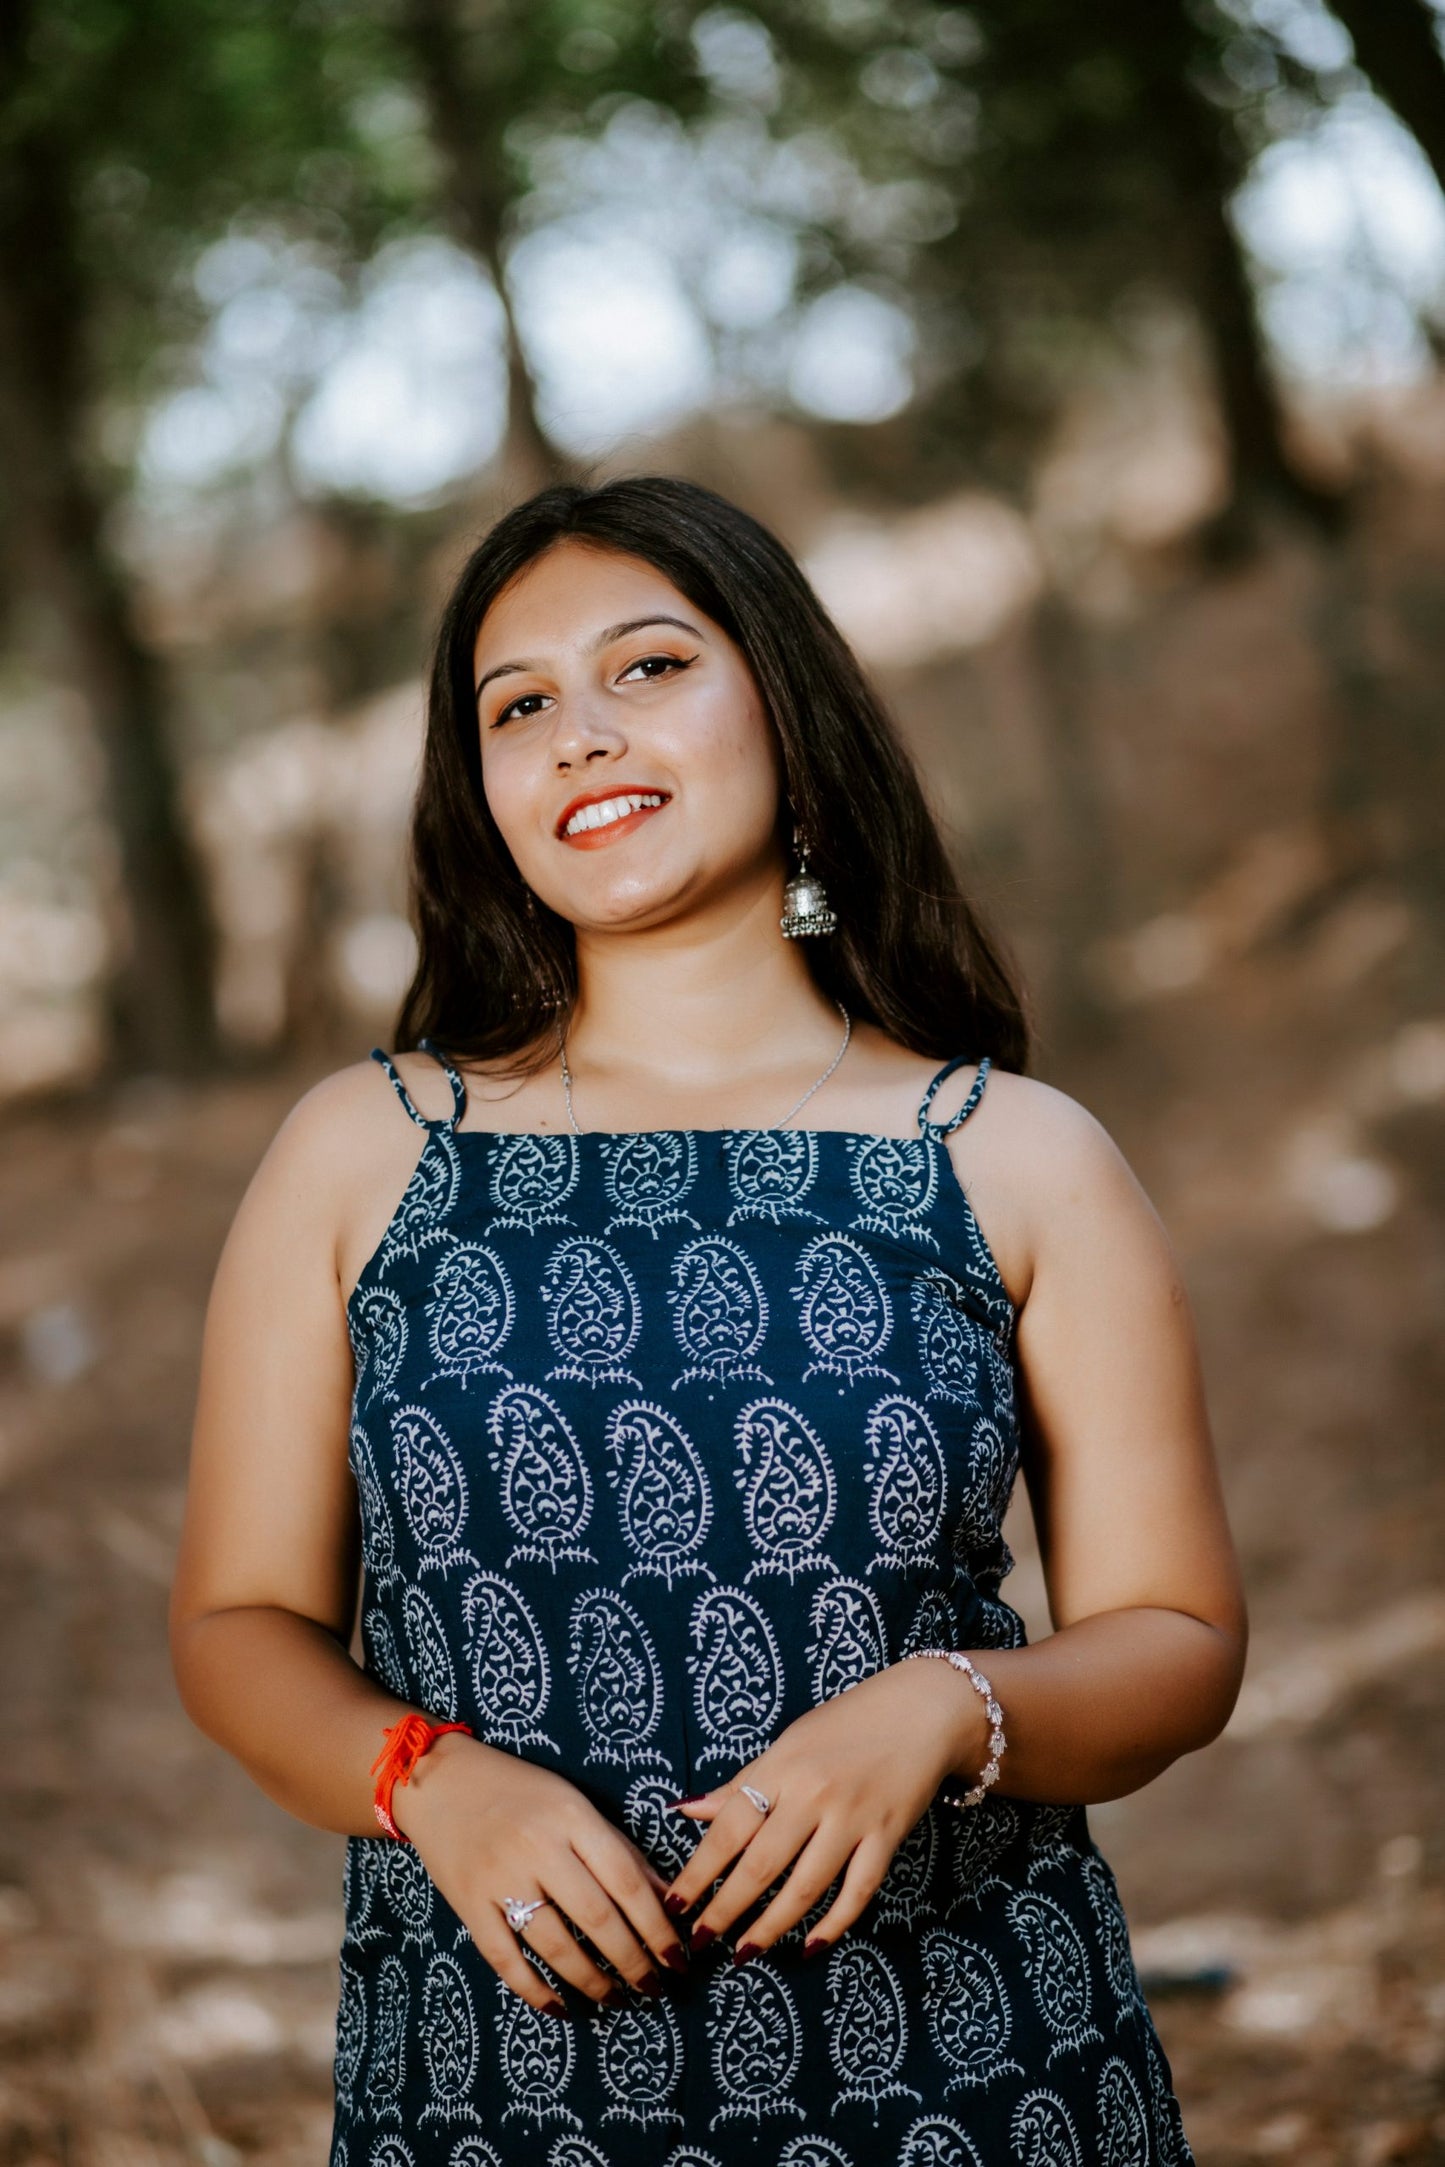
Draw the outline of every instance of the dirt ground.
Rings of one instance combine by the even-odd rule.
[[[1445,1364],[1445,1023],[1404,1022],[1389,971],[1375,966],[1358,896],[1294,941],[1271,945],[1184,993],[1122,1010],[1114,1041],[1048,1079],[1084,1100],[1119,1140],[1171,1229],[1195,1303],[1232,1518],[1247,1574],[1254,1636],[1245,1691],[1227,1732],[1135,1796],[1090,1810],[1095,1833],[1119,1874],[1148,1991],[1201,2166],[1401,2167],[1445,2160],[1445,1820],[1442,1816],[1445,1478],[1439,1435]],[[6,1785],[0,1824],[0,2167],[322,2166],[328,2134],[335,1966],[341,1927],[342,1840],[291,1821],[183,1717],[172,1684],[163,1633],[203,1306],[218,1246],[244,1180],[306,1077],[295,1073],[190,1092],[137,1088],[121,1099],[13,1117],[0,1141],[0,1588]],[[1036,1637],[1049,1627],[1025,1513],[1015,1507],[1016,1597]]]

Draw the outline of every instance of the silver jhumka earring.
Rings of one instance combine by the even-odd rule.
[[[802,828],[795,828],[793,840],[800,857],[797,873],[786,883],[784,891],[784,911],[779,923],[784,936],[791,939],[830,934],[837,930],[838,920],[829,904],[822,881],[808,868],[806,839]]]

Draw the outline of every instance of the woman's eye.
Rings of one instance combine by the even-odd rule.
[[[531,701],[541,700],[544,696],[540,694],[521,695],[498,712],[493,727],[499,726],[505,722],[515,710],[519,710]]]
[[[649,671],[650,676],[659,676],[668,670],[685,670],[694,658],[685,658],[664,654],[656,654],[641,658],[622,673],[624,680],[636,670],[644,669]],[[662,665],[661,669],[654,671],[652,665]]]

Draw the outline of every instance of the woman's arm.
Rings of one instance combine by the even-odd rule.
[[[995,1791],[1031,1800],[1088,1803],[1132,1791],[1221,1731],[1237,1696],[1248,1636],[1241,1582],[1212,1451],[1192,1323],[1180,1276],[1159,1218],[1107,1132],[1079,1104],[1035,1081],[1002,1075],[986,1129],[981,1108],[948,1145],[982,1224],[1001,1230],[994,1251],[1017,1300],[1024,1472],[1037,1524],[1055,1632],[1025,1649],[971,1651],[1002,1705],[1007,1745]],[[752,1948],[769,1947],[844,1877],[808,1946],[829,1947],[855,1920],[884,1878],[894,1852],[947,1774],[973,1782],[987,1758],[988,1715],[975,1688],[944,1663],[901,1659],[808,1711],[730,1780],[679,1809],[708,1827],[667,1899],[680,1913],[713,1887],[692,1931],[708,1937],[735,1922],[787,1870],[787,1880],[747,1931]],[[764,1821],[739,1789],[746,1781],[777,1802]]]
[[[1090,1802],[1125,1795],[1220,1734],[1236,1701],[1247,1648],[1247,1612],[1211,1439],[1191,1309],[1169,1238],[1143,1189],[1103,1126],[1078,1103],[1040,1083],[993,1078],[1015,1087],[994,1128],[990,1187],[1010,1179],[1023,1206],[1032,1274],[1017,1322],[1024,1474],[1038,1535],[1054,1633],[1025,1649],[974,1651],[1005,1710],[1008,1745],[997,1790],[1029,1799]],[[976,1773],[983,1736],[983,1705],[962,1678],[953,1680],[976,1704],[960,1774]]]
[[[351,1661],[359,1546],[356,1492],[347,1457],[353,1370],[338,1256],[352,1268],[373,1249],[423,1147],[378,1069],[368,1063],[317,1086],[287,1119],[251,1184],[224,1247],[208,1307],[184,1532],[169,1614],[173,1663],[184,1706],[200,1728],[228,1750],[274,1800],[299,1818],[341,1834],[377,1836],[371,1770],[386,1728],[407,1709]],[[393,1797],[394,1817],[482,1954],[515,1994],[560,2018],[567,2008],[527,1958],[530,1949],[594,2002],[620,1998],[619,1977],[657,1992],[660,1962],[685,1963],[676,1932],[660,1906],[661,1875],[642,1851],[561,1774],[459,1732],[446,1735]],[[540,1890],[553,1899],[519,1938],[500,1909],[506,1896]]]
[[[311,1824],[346,1834],[376,1834],[370,1768],[390,1724],[407,1709],[362,1672],[347,1653],[355,1620],[359,1523],[346,1447],[353,1365],[336,1265],[337,1244],[354,1201],[358,1145],[376,1189],[400,1195],[423,1140],[414,1123],[389,1121],[369,1077],[347,1070],[311,1091],[286,1119],[247,1190],[221,1254],[207,1310],[184,1527],[170,1607],[171,1656],[183,1704],[197,1726],[228,1750],[279,1805]]]

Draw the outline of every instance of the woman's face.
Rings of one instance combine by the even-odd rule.
[[[483,782],[491,811],[523,877],[545,902],[580,928],[615,929],[654,925],[682,911],[752,896],[778,877],[775,821],[782,773],[777,743],[746,662],[727,634],[646,561],[568,539],[536,559],[495,597],[480,627],[474,653]]]

